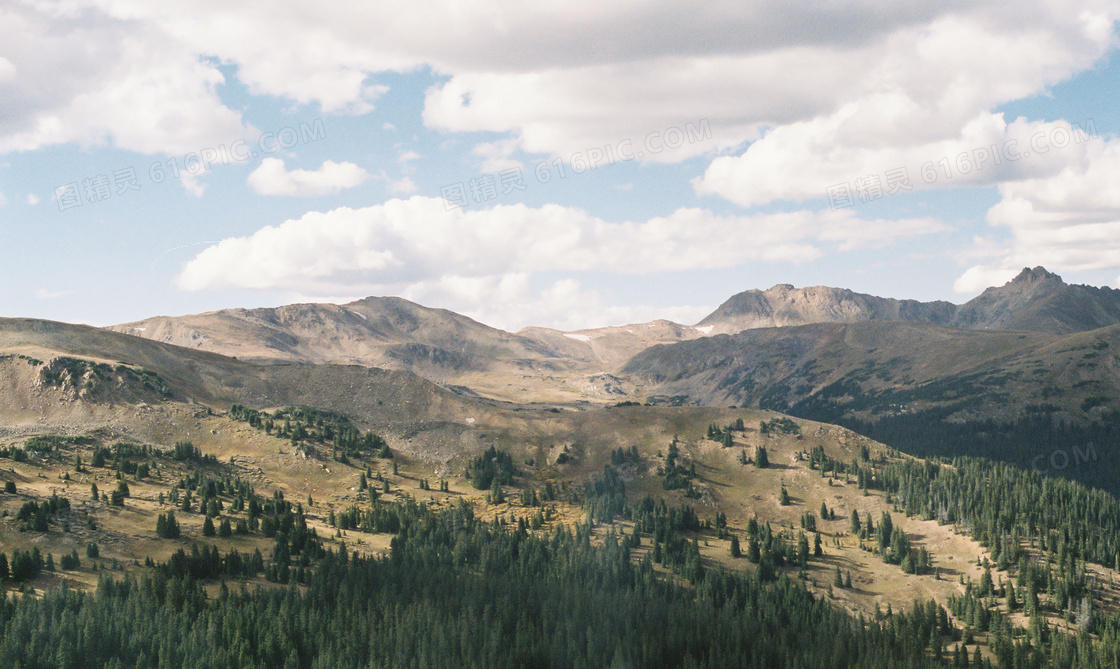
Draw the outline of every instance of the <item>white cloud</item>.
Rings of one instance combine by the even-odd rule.
[[[1084,160],[1068,165],[1052,175],[1003,183],[998,187],[1002,199],[988,211],[988,223],[1011,233],[1011,241],[986,264],[970,268],[958,283],[969,286],[966,276],[992,270],[1007,273],[1021,267],[1043,265],[1054,271],[1100,270],[1120,267],[1120,193],[1115,185],[1120,179],[1120,140],[1099,138],[1083,145]]]
[[[638,147],[644,134],[708,118],[713,132],[712,141],[689,144],[645,159],[674,160],[755,139],[767,129],[803,124],[790,144],[802,150],[784,160],[798,167],[779,171],[796,173],[817,161],[829,163],[855,149],[930,144],[960,136],[965,126],[998,104],[1042,92],[1047,87],[1093,65],[1114,43],[1111,27],[1117,8],[1083,8],[1029,3],[1010,14],[993,3],[954,7],[915,6],[909,16],[868,17],[889,8],[854,4],[835,9],[849,33],[846,39],[811,34],[825,18],[779,26],[787,10],[766,3],[742,9],[744,15],[758,11],[757,24],[743,32],[771,29],[772,35],[738,46],[721,40],[726,21],[733,25],[741,16],[716,17],[699,10],[697,20],[712,20],[708,28],[719,35],[700,48],[676,50],[680,37],[625,57],[592,58],[550,68],[481,68],[457,72],[449,81],[429,91],[425,107],[425,122],[434,127],[457,131],[512,132],[527,151],[567,154],[629,139]],[[857,15],[866,23],[846,22]],[[607,49],[614,56],[625,47]],[[798,36],[791,26],[807,31]]]
[[[7,198],[1,191],[0,193],[0,206],[5,206],[7,203]]]
[[[57,299],[75,294],[75,291],[71,290],[56,291],[52,291],[42,288],[36,290],[35,295],[37,299],[46,300]]]
[[[415,167],[412,163],[424,157],[416,152],[411,150],[407,150],[398,156],[398,161],[404,174],[408,175],[415,172]],[[410,194],[415,193],[418,189],[415,183],[407,176],[389,184],[389,191],[394,194]]]
[[[741,155],[716,158],[695,185],[699,193],[717,194],[747,207],[776,200],[798,201],[824,197],[826,188],[874,175],[886,184],[886,172],[905,167],[914,188],[974,186],[1051,174],[1084,161],[1085,143],[1077,142],[1062,150],[1033,151],[1029,145],[1036,134],[1069,131],[1069,121],[1048,124],[1006,119],[990,110],[1002,103],[1044,92],[1047,87],[1091,66],[1116,43],[1110,27],[1102,29],[1103,14],[1033,6],[1020,20],[1010,20],[982,7],[975,12],[948,14],[929,23],[901,29],[860,53],[870,57],[861,70],[861,78],[835,104],[773,128]],[[838,55],[841,66],[853,55]]]
[[[18,70],[12,62],[0,55],[0,83],[14,79]]]
[[[845,145],[844,121],[863,112],[854,107],[830,118],[780,127],[752,146],[741,156],[716,158],[694,185],[700,194],[717,194],[746,207],[778,200],[801,201],[835,196],[837,188],[846,188],[856,203],[860,195],[871,200],[907,191],[950,187],[989,186],[1007,181],[1054,174],[1068,166],[1085,164],[1093,125],[1075,127],[1068,122],[1040,123],[1018,119],[1008,125],[1000,114],[983,113],[965,125],[958,136],[917,143],[879,142],[866,145]],[[1061,149],[1050,145],[1051,136],[1064,144]]]
[[[0,66],[0,85],[14,77],[21,87],[9,110],[21,125],[42,119],[37,135],[18,134],[19,144],[126,136],[138,127],[130,143],[147,147],[157,139],[181,146],[184,133],[161,100],[174,100],[178,111],[200,125],[227,125],[238,116],[223,107],[212,91],[221,76],[215,63],[230,63],[251,92],[319,106],[325,112],[367,113],[386,87],[371,81],[376,73],[431,68],[442,80],[426,94],[424,117],[430,127],[453,132],[505,132],[522,150],[567,156],[630,140],[645,160],[669,161],[735,147],[797,122],[808,138],[789,144],[811,146],[851,104],[861,109],[834,131],[843,146],[817,146],[827,164],[839,153],[880,144],[925,145],[961,137],[963,128],[999,103],[1032,95],[1092,65],[1112,44],[1116,6],[1085,0],[1074,6],[1029,0],[1009,11],[1003,3],[923,0],[903,4],[871,0],[817,5],[810,20],[801,7],[779,2],[693,4],[664,1],[625,6],[582,0],[558,8],[525,1],[467,4],[438,0],[285,9],[257,0],[235,3],[212,0],[73,0],[66,10],[9,10],[0,44],[11,45],[10,67]],[[646,135],[708,121],[711,138],[656,152],[643,144]],[[97,123],[62,114],[79,95],[120,115],[97,114]],[[43,18],[53,12],[60,30],[48,35]],[[46,93],[34,92],[41,81],[53,82]],[[11,147],[16,137],[4,129],[0,134]]]
[[[4,45],[6,66],[0,65],[0,153],[72,142],[84,146],[108,144],[143,153],[183,154],[230,141],[245,133],[239,114],[224,107],[215,90],[225,79],[214,63],[201,60],[197,52],[177,41],[167,39],[164,32],[150,23],[127,20],[80,2],[65,6],[27,3],[8,4],[0,9],[0,44]]]
[[[566,330],[573,330],[666,319],[681,323],[695,323],[712,311],[709,305],[660,307],[611,304],[599,291],[586,289],[575,279],[561,279],[534,291],[529,274],[517,273],[485,278],[443,277],[438,280],[410,285],[401,293],[402,297],[426,305],[451,309],[494,327],[512,331],[531,325]]]
[[[203,170],[198,174],[193,174],[186,172],[181,172],[179,178],[180,183],[190,196],[201,198],[205,191],[207,186],[201,180],[202,177],[208,174],[208,170]]]
[[[508,169],[522,166],[522,162],[511,157],[518,149],[518,140],[508,139],[494,142],[477,144],[472,150],[472,154],[481,158],[479,168],[482,172],[495,173]]]
[[[410,195],[418,192],[418,187],[408,175],[403,177],[389,182],[387,189],[391,194],[404,195]]]
[[[283,159],[275,158],[265,158],[259,167],[252,172],[247,179],[247,184],[258,193],[265,195],[297,196],[306,197],[337,193],[344,189],[351,188],[361,184],[370,177],[369,173],[355,164],[348,162],[337,163],[329,160],[325,161],[318,170],[312,171],[299,169],[287,171]]]
[[[482,210],[447,209],[442,199],[416,196],[361,209],[341,208],[326,212],[312,212],[274,227],[268,226],[247,237],[230,238],[203,251],[185,265],[176,285],[185,290],[231,288],[286,291],[303,295],[396,294],[419,297],[432,294],[470,305],[486,292],[523,296],[496,302],[498,312],[525,301],[525,278],[536,273],[593,271],[633,275],[735,266],[753,261],[809,262],[829,253],[945,230],[944,225],[929,219],[890,221],[860,219],[851,212],[807,211],[749,216],[721,216],[702,209],[680,209],[667,216],[642,221],[610,223],[576,208],[550,204],[535,209],[521,205],[502,205]]]
[[[1004,285],[1014,278],[1022,269],[1017,269],[979,266],[974,266],[965,271],[954,283],[953,290],[958,293],[974,293],[979,292],[989,287]]]
[[[40,202],[40,198],[34,194],[30,193],[26,195],[26,201],[28,204],[33,206],[38,204]]]

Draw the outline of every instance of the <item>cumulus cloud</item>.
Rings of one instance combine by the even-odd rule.
[[[40,198],[35,194],[29,193],[26,197],[26,203],[33,206],[36,205],[40,202]]]
[[[264,228],[248,237],[228,239],[202,252],[183,269],[178,285],[189,290],[220,287],[309,291],[309,285],[331,293],[348,293],[341,286],[418,282],[442,276],[483,277],[519,272],[560,271],[606,271],[630,274],[731,266],[750,260],[807,261],[820,257],[833,241],[846,248],[878,242],[882,239],[933,233],[946,228],[932,219],[881,221],[860,219],[850,212],[806,211],[749,216],[722,216],[703,209],[682,208],[667,216],[640,222],[609,223],[580,209],[551,204],[534,209],[520,204],[468,211],[447,208],[442,199],[418,196],[361,209],[341,208],[326,212],[311,212],[300,218]]]
[[[1084,160],[1068,165],[1053,175],[1003,183],[998,187],[1002,199],[988,211],[988,223],[1010,232],[1011,244],[984,264],[971,267],[958,282],[958,287],[966,290],[975,284],[973,278],[1001,272],[1005,274],[1023,266],[1043,265],[1052,270],[1078,271],[1120,268],[1120,193],[1115,186],[1120,174],[1120,140],[1099,138],[1084,145]]]
[[[1045,91],[1047,87],[1093,65],[1114,43],[1108,13],[1035,7],[1022,21],[1003,20],[987,9],[948,15],[926,25],[903,28],[863,53],[870,57],[857,83],[831,107],[773,128],[740,155],[718,157],[694,183],[699,193],[716,194],[748,207],[776,200],[798,201],[825,197],[825,188],[873,176],[886,183],[887,171],[906,170],[913,188],[989,185],[1008,180],[1048,175],[1084,161],[1084,142],[1069,143],[1061,150],[1033,150],[1030,144],[1040,132],[1044,144],[1053,132],[1070,132],[1070,121],[1048,124],[1017,119],[1009,122],[991,110],[999,104]]]
[[[989,287],[1004,285],[1014,278],[1021,270],[1006,268],[979,266],[974,266],[965,271],[955,282],[953,288],[956,293],[974,293],[982,291]]]
[[[512,157],[518,148],[517,140],[508,139],[499,141],[478,144],[472,150],[472,154],[480,158],[479,169],[483,172],[494,173],[522,166],[522,162]]]
[[[797,201],[826,198],[835,206],[851,205],[900,193],[933,188],[986,186],[1058,173],[1069,166],[1085,166],[1094,123],[1030,122],[1022,118],[1006,124],[1002,114],[983,113],[963,126],[958,135],[925,142],[878,142],[854,145],[845,138],[844,120],[864,112],[854,107],[830,118],[783,126],[753,145],[741,156],[715,158],[703,176],[693,181],[698,193],[717,194],[746,207],[778,200]]]
[[[337,163],[329,160],[325,161],[318,170],[311,171],[299,169],[288,171],[282,159],[276,158],[265,158],[259,167],[248,176],[247,183],[253,190],[264,195],[273,195],[310,197],[336,193],[361,184],[370,177],[369,173],[355,164],[348,162]]]
[[[390,181],[387,188],[390,193],[398,195],[410,195],[418,191],[419,187],[410,177],[405,176],[396,180]]]
[[[346,5],[327,12],[316,6],[293,6],[281,11],[263,0],[233,3],[210,0],[75,0],[64,10],[7,10],[0,44],[13,45],[0,64],[0,86],[14,77],[21,85],[12,116],[21,126],[41,120],[38,135],[4,133],[10,146],[73,136],[113,137],[134,127],[151,136],[162,126],[110,101],[134,96],[184,94],[197,124],[237,120],[211,93],[220,76],[214,63],[230,63],[252,93],[277,96],[332,113],[367,113],[386,87],[373,81],[378,73],[429,68],[441,78],[425,97],[424,120],[431,127],[450,132],[504,132],[521,150],[567,156],[630,141],[643,160],[671,161],[734,148],[794,123],[806,137],[785,143],[819,149],[811,158],[831,162],[828,145],[813,145],[834,135],[846,147],[869,148],[898,141],[919,145],[960,138],[963,128],[999,103],[1031,95],[1092,65],[1112,44],[1117,7],[1086,0],[1078,7],[1029,0],[1010,12],[999,2],[935,2],[891,3],[873,0],[817,5],[810,17],[802,8],[773,0],[698,5],[666,1],[623,6],[582,0],[557,8],[525,1],[463,4],[444,0]],[[112,125],[108,114],[79,133],[80,120],[59,115],[79,94],[113,107],[121,119]],[[711,133],[703,140],[655,150],[644,143],[651,133],[663,134],[705,121]],[[54,13],[69,21],[69,29],[49,36],[35,16]],[[43,80],[56,82],[40,95],[33,88]],[[712,191],[724,194],[713,174]]]
[[[66,143],[88,146],[108,144],[143,153],[186,154],[246,134],[239,114],[223,106],[215,88],[225,80],[215,63],[201,59],[198,52],[175,40],[167,40],[163,31],[150,23],[127,20],[82,2],[63,5],[22,3],[9,3],[0,8],[0,37],[6,65],[0,64],[0,153]]]
[[[35,291],[36,298],[43,300],[48,300],[57,299],[69,296],[74,295],[75,291],[70,290],[52,291],[44,288],[40,288]]]
[[[1095,0],[1060,3],[1026,0],[1012,8],[995,0],[819,3],[813,10],[777,1],[689,4],[666,0],[629,5],[578,0],[558,8],[544,2],[459,3],[449,0],[284,7],[260,0],[232,3],[216,0],[74,0],[64,3],[9,3],[0,9],[0,154],[56,144],[107,145],[145,153],[186,154],[253,131],[218,96],[226,65],[252,94],[273,96],[330,113],[368,113],[387,89],[377,80],[380,73],[430,71],[436,82],[423,96],[425,126],[451,135],[441,147],[456,147],[457,133],[497,133],[472,151],[485,171],[513,165],[521,153],[540,153],[587,161],[596,153],[669,163],[699,156],[712,161],[694,183],[696,191],[749,207],[777,201],[823,200],[829,187],[846,184],[869,199],[881,190],[999,185],[1003,201],[988,215],[990,224],[1010,231],[1014,248],[983,260],[983,272],[1037,264],[1081,268],[1114,266],[1115,214],[1068,179],[1089,178],[1106,190],[1120,178],[1120,164],[1081,141],[1054,148],[1055,132],[1071,132],[1070,120],[1042,123],[993,113],[1003,103],[1041,94],[1098,62],[1116,45],[1117,4]],[[699,256],[806,260],[824,252],[874,246],[875,235],[924,234],[941,229],[935,221],[870,222],[851,215],[830,220],[819,212],[742,219],[683,209],[659,220],[608,224],[563,206],[519,212],[496,207],[480,221],[454,220],[554,242],[513,221],[531,219],[557,238],[564,267],[587,267],[588,257],[611,266],[659,259],[692,267]],[[417,243],[366,221],[366,233],[386,244],[352,261],[351,276],[311,272],[315,282],[348,288],[384,271]],[[272,158],[253,173],[263,188],[296,195],[346,187],[342,167],[289,171]],[[655,234],[670,230],[675,254],[660,254],[634,239],[635,260],[605,259],[571,241],[572,229],[601,243],[627,227]],[[763,235],[751,248],[674,228],[692,216],[704,219],[700,231],[750,223]],[[548,256],[517,250],[507,268],[463,276],[500,276],[529,270],[515,259]],[[391,193],[408,195],[417,189],[404,160],[401,180],[386,181]],[[484,255],[496,254],[457,233],[449,236]],[[779,223],[795,233],[780,240],[765,237]],[[443,226],[444,215],[430,202],[432,221],[419,227]],[[1047,152],[1030,144],[1038,132],[1051,141]],[[183,277],[205,275],[193,262]],[[301,286],[308,265],[295,263]],[[219,283],[231,278],[219,271],[209,276]],[[707,255],[687,244],[710,244]],[[366,265],[381,257],[387,268]],[[203,185],[183,180],[197,194]]]
[[[711,305],[656,306],[611,304],[600,291],[586,288],[576,279],[560,279],[535,290],[529,273],[515,273],[498,276],[475,278],[450,276],[411,285],[401,292],[402,297],[426,305],[448,308],[492,326],[512,331],[528,326],[548,327],[566,331],[664,319],[688,324],[697,322],[713,310]]]
[[[526,278],[541,272],[607,272],[627,275],[736,266],[749,261],[809,262],[829,253],[880,244],[885,240],[935,233],[947,228],[931,218],[894,221],[860,219],[851,212],[807,211],[748,216],[726,216],[695,208],[682,208],[667,216],[640,221],[608,222],[580,209],[552,204],[534,208],[519,204],[476,210],[447,209],[443,199],[417,196],[360,209],[343,208],[313,213],[264,228],[249,236],[227,239],[203,251],[185,265],[176,282],[184,290],[230,288],[284,291],[303,295],[398,294],[420,298],[430,295],[461,306],[493,304],[494,311],[510,314],[528,304]]]

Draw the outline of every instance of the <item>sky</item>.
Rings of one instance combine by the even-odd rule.
[[[0,0],[0,315],[110,325],[155,316],[389,295],[452,310],[511,332],[531,324],[568,330],[667,319],[692,325],[736,292],[780,284],[836,286],[887,297],[962,302],[1039,264],[1073,282],[1120,287],[1120,1],[874,2],[481,2],[335,3],[192,0]]]

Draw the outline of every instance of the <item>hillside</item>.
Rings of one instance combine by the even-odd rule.
[[[845,425],[918,456],[980,454],[1029,466],[1039,454],[1048,459],[1055,451],[1093,444],[1102,461],[1056,472],[1117,491],[1115,455],[1120,453],[1120,400],[1120,326],[1061,336],[1036,333],[954,330],[924,324],[868,321],[850,324],[820,324],[786,328],[758,329],[648,349],[631,360],[623,369],[647,395],[680,396],[690,403],[760,407]]]
[[[1019,559],[1046,561],[1034,544],[1072,513],[1100,508],[1068,535],[1089,563],[1083,571],[1068,569],[1068,544],[1059,543],[1057,590],[1041,596],[1038,612],[1058,640],[1077,629],[1065,611],[1071,592],[1092,592],[1093,609],[1111,616],[1120,609],[1120,575],[1112,570],[1120,507],[1113,498],[1034,475],[963,460],[950,466],[922,462],[843,427],[767,410],[780,405],[795,414],[815,398],[842,414],[875,416],[875,400],[890,396],[898,412],[945,406],[967,413],[937,379],[972,379],[985,412],[1022,392],[997,374],[1025,385],[1046,360],[1045,381],[1072,387],[1115,362],[1120,327],[1071,336],[959,331],[918,324],[871,322],[753,330],[650,347],[627,365],[638,382],[668,392],[694,392],[711,406],[677,406],[504,403],[442,388],[411,373],[362,366],[241,360],[100,329],[34,320],[0,319],[0,461],[0,480],[16,489],[0,496],[0,552],[21,554],[16,587],[50,597],[59,584],[90,590],[105,573],[142,578],[190,573],[219,606],[228,606],[218,582],[272,588],[296,582],[315,594],[339,572],[330,555],[339,552],[389,568],[412,564],[412,577],[432,577],[431,565],[456,554],[453,584],[468,578],[511,578],[502,561],[557,554],[570,538],[593,556],[578,578],[614,583],[664,582],[654,590],[624,591],[610,601],[628,601],[686,583],[700,593],[741,574],[761,598],[781,595],[838,614],[899,625],[915,601],[947,611],[942,630],[901,651],[932,660],[942,647],[993,660],[1009,652],[1005,628],[1026,629],[1030,619],[1004,585],[1019,577]],[[1054,509],[985,506],[985,498],[945,497],[944,490],[996,479],[1011,487],[1005,500],[1027,499],[1045,486]],[[442,522],[454,522],[454,545],[425,549],[424,533]],[[28,578],[26,556],[35,549],[69,561]],[[508,478],[479,483],[479,467],[508,462]],[[201,544],[235,556],[217,559],[190,552]],[[689,332],[664,323],[655,337],[690,337]],[[1013,529],[1018,548],[1009,548],[1007,519],[1028,517]],[[178,516],[175,537],[164,536],[171,511]],[[871,531],[890,517],[893,536]],[[605,335],[631,341],[633,326]],[[822,547],[801,556],[801,537]],[[802,397],[794,379],[817,390]],[[755,408],[727,408],[732,398]],[[969,612],[986,596],[985,613]]]

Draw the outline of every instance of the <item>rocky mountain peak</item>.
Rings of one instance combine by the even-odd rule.
[[[1038,266],[1033,269],[1026,267],[1011,281],[1011,285],[1024,284],[1031,284],[1043,281],[1048,281],[1052,280],[1058,283],[1065,284],[1060,276],[1048,271],[1043,266]]]

